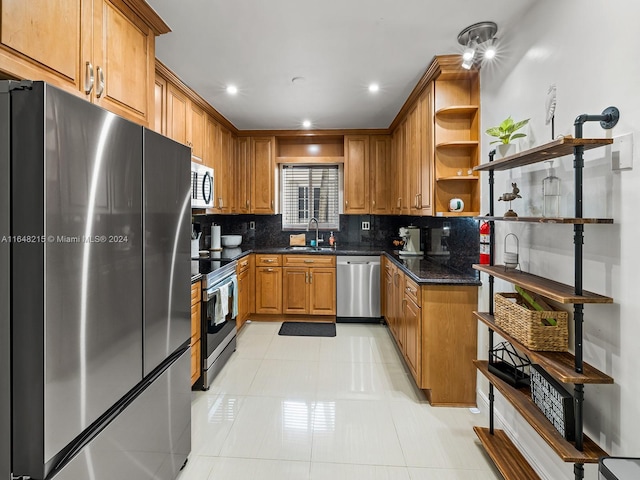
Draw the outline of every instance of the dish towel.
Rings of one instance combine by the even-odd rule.
[[[222,311],[223,321],[229,312],[229,283],[221,285],[219,288],[220,302]]]
[[[225,317],[222,313],[222,308],[220,300],[220,294],[217,290],[213,295],[213,297],[209,300],[207,310],[208,308],[208,316],[213,319],[213,324],[217,326],[225,321]]]

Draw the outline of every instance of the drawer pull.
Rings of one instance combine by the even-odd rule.
[[[310,259],[306,259],[305,258],[304,263],[314,263],[314,260]]]
[[[272,263],[276,260],[269,258],[265,259],[262,260],[266,263]]]

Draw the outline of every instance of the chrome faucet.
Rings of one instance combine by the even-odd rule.
[[[311,223],[315,221],[316,226],[315,247],[319,247],[319,242],[323,241],[323,239],[319,239],[319,224],[317,218],[313,217],[309,220],[309,222],[307,227],[307,231],[309,231],[311,227]]]

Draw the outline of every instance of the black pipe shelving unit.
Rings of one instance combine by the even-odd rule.
[[[476,367],[489,379],[489,428],[474,427],[482,445],[506,480],[536,479],[540,478],[504,432],[494,427],[494,389],[497,389],[558,455],[565,462],[574,463],[574,476],[576,480],[584,479],[584,463],[595,463],[608,454],[583,432],[584,384],[612,384],[614,379],[583,361],[583,338],[584,304],[595,303],[604,304],[613,302],[612,298],[583,290],[583,245],[585,224],[611,224],[614,220],[607,218],[583,218],[583,155],[586,150],[612,144],[611,138],[583,139],[583,123],[597,121],[605,129],[614,128],[619,118],[618,108],[609,107],[600,115],[580,115],[574,121],[575,137],[568,136],[511,156],[494,160],[495,150],[489,152],[489,162],[475,167],[474,171],[487,171],[489,175],[489,216],[477,218],[490,223],[490,265],[474,265],[474,269],[489,274],[489,312],[474,312],[478,320],[488,326],[489,335],[489,359],[494,343],[494,333],[498,334],[533,361],[541,366],[558,381],[575,385],[573,394],[575,441],[568,442],[547,419],[531,398],[530,392],[514,388],[488,370],[488,361],[475,361]],[[494,172],[550,160],[570,154],[574,155],[575,216],[571,218],[512,217],[497,217],[494,212]],[[574,304],[574,354],[566,352],[543,352],[530,350],[495,324],[493,312],[494,278],[501,279],[563,304]],[[574,231],[574,284],[569,285],[517,270],[507,270],[501,265],[494,265],[495,225],[496,221],[565,224],[572,224]]]

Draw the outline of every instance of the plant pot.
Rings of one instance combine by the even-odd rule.
[[[496,148],[496,158],[502,158],[507,157],[513,155],[517,153],[516,148],[516,144],[498,144]]]

